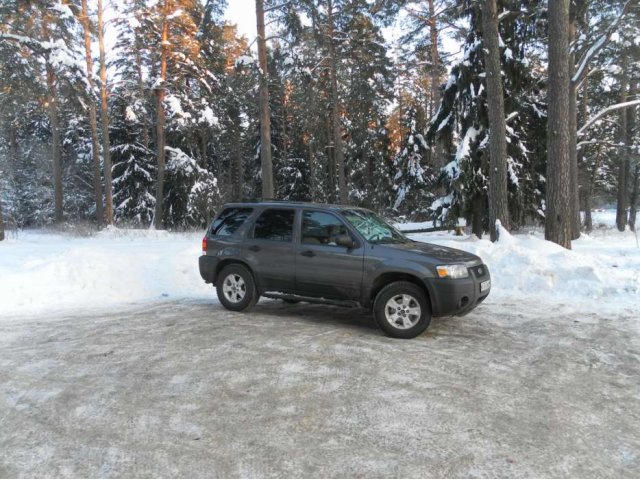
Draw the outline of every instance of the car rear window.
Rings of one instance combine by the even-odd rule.
[[[288,242],[292,241],[295,211],[288,209],[266,209],[259,217],[256,221],[254,228],[254,239],[263,239],[277,241]]]
[[[211,235],[224,236],[229,236],[231,235],[240,228],[251,214],[254,209],[248,208],[226,208],[215,220],[211,228]]]

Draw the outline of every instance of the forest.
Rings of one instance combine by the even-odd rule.
[[[273,199],[348,204],[370,208],[398,221],[432,221],[439,226],[452,226],[464,218],[473,234],[497,236],[496,221],[511,232],[529,225],[544,226],[546,238],[567,248],[583,232],[594,228],[590,212],[597,207],[615,205],[617,229],[635,228],[640,182],[639,88],[640,76],[640,6],[637,1],[587,0],[255,0],[256,37],[240,36],[236,25],[224,21],[227,0],[0,0],[0,241],[5,230],[78,224],[180,230],[204,227],[225,202],[252,199]]]

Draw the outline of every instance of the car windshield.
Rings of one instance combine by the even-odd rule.
[[[366,210],[352,209],[354,210],[343,210],[342,214],[358,231],[369,242],[377,244],[386,243],[405,243],[410,241],[409,239],[380,217],[374,213]]]

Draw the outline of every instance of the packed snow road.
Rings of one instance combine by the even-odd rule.
[[[640,477],[640,340],[636,319],[630,314],[588,315],[557,305],[552,311],[539,304],[489,300],[466,318],[435,319],[427,333],[412,341],[392,340],[381,335],[365,312],[330,307],[263,301],[249,314],[230,313],[212,301],[192,300],[180,302],[150,303],[112,314],[23,317],[0,324],[0,477],[443,477]]]

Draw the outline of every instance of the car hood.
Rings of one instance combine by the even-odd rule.
[[[463,263],[468,266],[480,265],[482,261],[479,256],[457,249],[434,244],[415,241],[410,242],[401,244],[385,244],[384,247],[396,250],[402,250],[408,253],[414,253],[422,255],[427,255],[443,263]]]

